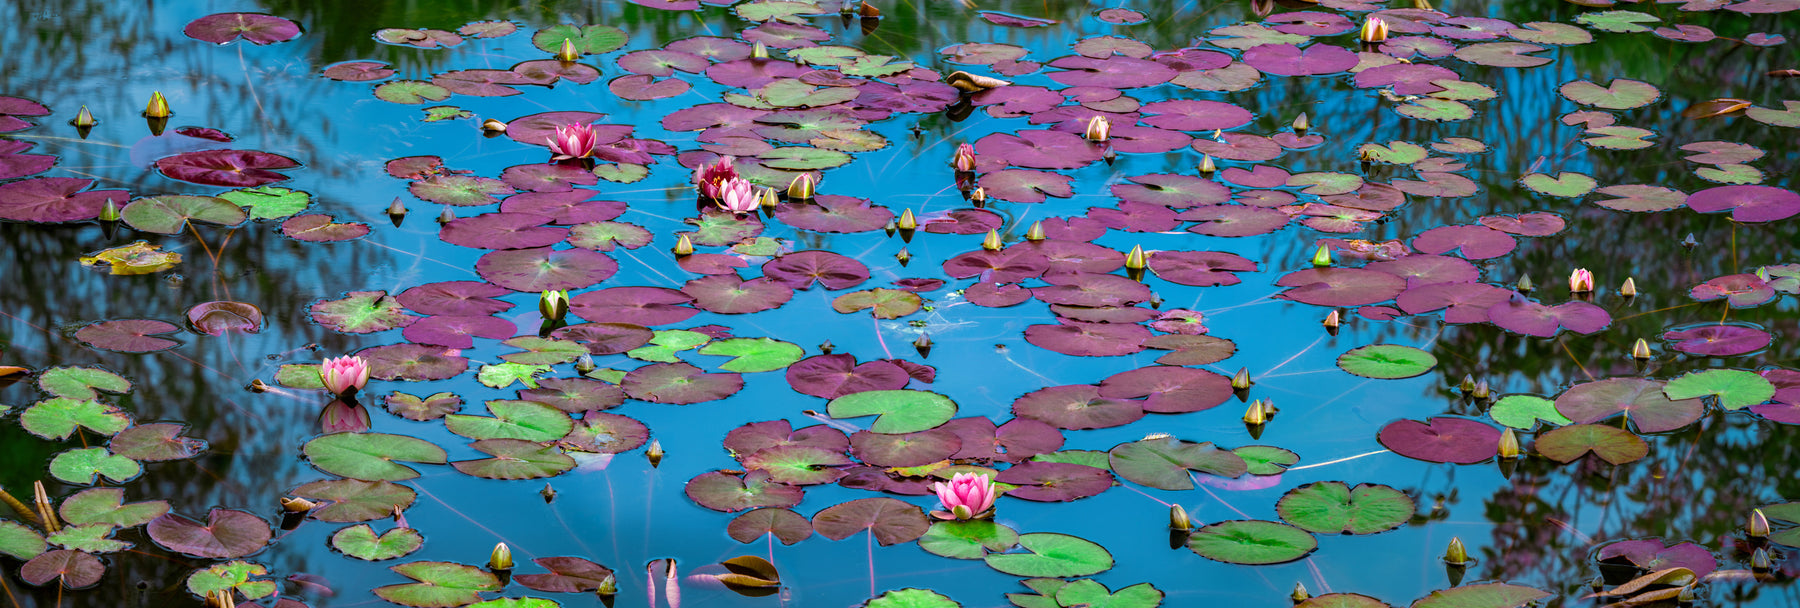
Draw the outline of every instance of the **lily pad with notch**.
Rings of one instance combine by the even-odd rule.
[[[1254,520],[1234,520],[1211,524],[1195,530],[1188,540],[1188,547],[1202,557],[1227,563],[1247,565],[1264,565],[1285,563],[1305,557],[1317,548],[1317,539],[1302,529],[1274,522]]]

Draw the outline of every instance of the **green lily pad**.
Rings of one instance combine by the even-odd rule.
[[[265,577],[269,575],[268,569],[260,564],[241,561],[233,561],[213,565],[196,571],[189,576],[186,585],[188,590],[198,596],[205,597],[214,591],[233,591],[247,599],[254,600],[272,596],[278,591],[278,583],[272,580],[254,580],[253,577]]]
[[[503,354],[499,356],[507,362],[530,366],[535,365],[554,365],[574,361],[588,352],[584,346],[576,342],[535,336],[519,336],[502,341],[502,345],[523,349],[523,352]]]
[[[426,116],[420,120],[426,122],[436,122],[448,120],[463,119],[468,119],[476,117],[473,112],[454,106],[434,106],[424,109]]]
[[[574,422],[567,413],[548,405],[534,401],[516,400],[492,400],[485,403],[493,417],[451,414],[444,417],[445,428],[450,432],[474,439],[520,439],[537,442],[554,441],[567,435],[574,428]]]
[[[806,146],[787,146],[764,152],[758,155],[763,165],[770,168],[797,171],[817,170],[837,167],[849,163],[854,157],[842,152]]]
[[[80,368],[76,367],[57,367],[45,370],[40,374],[38,382],[39,387],[55,396],[80,400],[90,400],[99,398],[98,391],[121,394],[129,392],[132,386],[129,381],[109,371],[93,367]]]
[[[728,356],[734,358],[720,365],[720,369],[741,373],[752,373],[772,371],[785,368],[805,357],[805,350],[797,345],[768,338],[733,338],[712,343],[699,350],[699,354]]]
[[[948,397],[934,392],[915,390],[876,390],[850,394],[831,400],[827,405],[827,414],[833,418],[841,419],[875,415],[879,417],[868,427],[871,432],[894,434],[910,433],[935,428],[952,418],[957,411],[957,404]]]
[[[1221,562],[1248,565],[1263,565],[1284,563],[1303,558],[1317,548],[1317,540],[1304,530],[1291,526],[1274,522],[1254,520],[1236,520],[1216,523],[1198,529],[1190,536],[1188,545],[1196,554]]]
[[[908,588],[888,591],[879,597],[874,598],[863,604],[861,608],[961,608],[962,605],[947,597],[932,591],[914,588]]]
[[[0,554],[9,555],[20,560],[28,560],[41,554],[49,547],[44,539],[35,531],[20,523],[9,520],[0,520]]]
[[[1589,129],[1584,133],[1595,136],[1581,140],[1584,144],[1597,148],[1617,150],[1632,150],[1646,148],[1656,144],[1646,139],[1655,135],[1652,131],[1635,127],[1619,126],[1607,126]]]
[[[352,291],[340,300],[324,300],[316,302],[310,307],[312,321],[336,331],[348,333],[373,333],[407,326],[421,318],[406,313],[403,307],[396,298],[390,296],[384,291]]]
[[[1068,578],[1093,575],[1111,569],[1114,563],[1112,555],[1100,545],[1078,537],[1054,533],[1032,533],[1019,536],[1018,544],[1031,553],[992,553],[984,558],[988,565],[1001,572],[1015,576]]]
[[[532,36],[532,44],[540,50],[549,53],[557,53],[561,48],[564,40],[571,41],[578,52],[585,54],[597,54],[606,53],[624,47],[629,38],[629,34],[620,28],[603,25],[587,25],[581,26],[565,24],[544,28]]]
[[[1328,481],[1304,485],[1289,491],[1276,503],[1276,510],[1283,520],[1310,532],[1319,533],[1369,534],[1394,529],[1406,523],[1414,513],[1416,506],[1413,499],[1397,489],[1380,484],[1360,484],[1353,488],[1342,482]]]
[[[1018,543],[1019,534],[1013,529],[989,520],[936,521],[917,542],[922,550],[938,555],[958,559],[982,559],[989,553],[1000,553],[1006,551]]]
[[[1460,101],[1431,97],[1420,97],[1395,108],[1395,112],[1407,117],[1422,120],[1440,122],[1450,122],[1466,120],[1474,116],[1474,110]]]
[[[51,460],[50,469],[52,476],[67,483],[78,485],[93,485],[98,474],[114,482],[123,482],[138,476],[142,471],[142,466],[136,461],[113,454],[105,448],[94,447],[70,450],[59,453]]]
[[[1556,409],[1554,401],[1535,395],[1518,394],[1502,397],[1491,406],[1488,415],[1496,422],[1508,427],[1523,430],[1533,430],[1541,420],[1554,426],[1564,426],[1573,422]]]
[[[394,508],[403,510],[410,507],[416,499],[415,491],[405,486],[385,481],[365,481],[353,479],[315,480],[294,489],[292,494],[299,497],[325,501],[329,502],[313,509],[309,514],[311,518],[321,521],[345,523],[376,520],[392,516]]]
[[[1769,401],[1775,396],[1776,388],[1769,380],[1754,372],[1730,369],[1712,369],[1685,374],[1670,381],[1662,388],[1664,393],[1670,400],[1679,400],[1712,395],[1722,409],[1735,410]]]
[[[1107,470],[1111,469],[1110,456],[1108,452],[1093,450],[1060,450],[1055,452],[1034,455],[1030,461],[1043,462],[1052,462],[1076,464]]]
[[[319,364],[283,364],[277,370],[275,377],[276,383],[284,387],[305,390],[325,390]]]
[[[557,608],[561,605],[551,600],[539,598],[522,597],[520,598],[502,598],[484,601],[469,605],[465,608]]]
[[[243,207],[251,219],[277,219],[294,215],[305,209],[310,203],[310,193],[275,186],[264,186],[260,187],[247,188],[220,193],[218,197]]]
[[[1365,595],[1348,593],[1332,593],[1312,597],[1298,604],[1293,608],[1392,608],[1392,606],[1386,603]]]
[[[45,439],[62,440],[71,436],[79,426],[104,436],[110,436],[123,430],[131,425],[131,418],[115,406],[90,400],[79,400],[57,397],[35,403],[20,414],[20,423],[29,432]]]
[[[509,479],[514,480],[552,477],[573,469],[577,463],[555,445],[546,446],[529,441],[516,439],[488,439],[475,442],[470,446],[493,457],[485,459],[461,461],[450,463],[459,471],[472,476],[490,479]]]
[[[1412,143],[1401,141],[1393,141],[1385,145],[1370,143],[1363,144],[1357,148],[1358,157],[1373,162],[1400,165],[1409,165],[1425,159],[1430,153],[1423,147]]]
[[[1231,451],[1245,460],[1247,467],[1247,472],[1254,475],[1276,475],[1282,473],[1289,467],[1299,462],[1300,458],[1296,453],[1282,448],[1271,446],[1242,446]]]
[[[423,103],[427,101],[442,101],[450,97],[451,93],[447,88],[429,82],[413,80],[395,80],[378,85],[373,92],[378,99],[394,103],[414,105]]]
[[[846,293],[833,300],[832,306],[834,310],[846,314],[871,308],[876,318],[887,319],[895,319],[918,311],[923,305],[920,295],[910,292],[881,288]]]
[[[1548,458],[1563,463],[1571,462],[1589,453],[1615,465],[1637,461],[1648,454],[1648,445],[1643,439],[1630,432],[1613,426],[1596,424],[1579,424],[1554,429],[1537,438],[1534,445],[1535,451]]]
[[[118,540],[110,537],[116,528],[109,524],[67,525],[46,537],[48,543],[68,549],[97,554],[121,551],[131,548],[133,543]]]
[[[1790,127],[1791,128],[1800,127],[1800,101],[1788,100],[1782,100],[1784,110],[1777,110],[1760,106],[1754,106],[1745,110],[1745,116],[1753,120],[1774,126]]]
[[[681,361],[674,353],[696,348],[711,341],[712,337],[704,333],[687,330],[656,330],[648,344],[631,350],[624,354],[630,357],[646,361],[674,363]]]
[[[1583,80],[1571,81],[1560,86],[1557,91],[1567,98],[1580,104],[1615,110],[1622,110],[1645,106],[1655,101],[1661,96],[1661,92],[1656,86],[1640,81],[1619,78],[1611,81],[1608,86],[1603,87],[1595,83]]]
[[[63,520],[73,525],[96,524],[107,524],[123,528],[142,525],[168,512],[171,506],[165,501],[160,500],[123,504],[124,490],[117,488],[91,488],[63,499],[59,512]]]
[[[1436,357],[1425,351],[1414,347],[1398,345],[1378,344],[1360,347],[1347,352],[1338,358],[1337,365],[1345,371],[1364,378],[1387,379],[1401,379],[1419,376],[1429,372],[1437,363]]]
[[[1529,587],[1500,583],[1482,584],[1461,586],[1449,589],[1433,591],[1429,595],[1414,602],[1410,608],[1517,608],[1553,595],[1549,592]]]
[[[1140,583],[1112,592],[1104,585],[1091,579],[1083,579],[1070,582],[1058,588],[1054,595],[1057,605],[1066,607],[1083,606],[1089,608],[1154,608],[1160,605],[1164,597],[1164,593],[1148,583]]]
[[[419,549],[423,543],[423,537],[413,528],[394,528],[378,536],[367,523],[341,529],[332,535],[330,540],[332,547],[348,556],[369,561],[378,561],[397,558],[410,554]]]
[[[492,574],[478,567],[446,562],[421,561],[392,566],[391,570],[417,582],[383,586],[372,589],[376,595],[387,601],[416,608],[454,608],[480,601],[480,592],[499,590],[503,584]]]
[[[1109,451],[1110,468],[1121,477],[1139,484],[1161,489],[1175,491],[1194,489],[1190,471],[1198,471],[1229,478],[1235,478],[1249,471],[1247,462],[1235,453],[1219,448],[1208,442],[1196,443],[1168,437],[1161,437],[1119,444]]]
[[[1571,172],[1563,172],[1554,178],[1542,173],[1531,173],[1522,178],[1521,183],[1532,191],[1551,196],[1570,198],[1579,198],[1594,190],[1598,183],[1595,179],[1584,174]]]
[[[376,433],[336,433],[315,438],[303,446],[303,452],[314,466],[325,472],[353,479],[368,481],[401,481],[418,477],[418,471],[394,461],[444,464],[448,456],[442,448],[420,439],[405,436]]]
[[[516,382],[532,389],[538,388],[536,377],[553,371],[550,365],[532,365],[510,362],[496,364],[484,365],[478,370],[477,379],[483,384],[492,388],[505,388]]]
[[[1642,24],[1661,22],[1658,17],[1640,12],[1623,10],[1614,10],[1586,13],[1576,16],[1575,21],[1598,30],[1617,33],[1635,33],[1651,31],[1650,27]]]
[[[121,218],[125,223],[138,230],[163,234],[177,234],[183,231],[190,220],[230,226],[242,223],[248,216],[243,208],[225,199],[209,196],[169,195],[136,199],[121,210]]]

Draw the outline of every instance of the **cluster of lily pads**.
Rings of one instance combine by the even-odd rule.
[[[1021,607],[1160,606],[1173,581],[1111,589],[1093,578],[1116,565],[1102,541],[1006,525],[1009,504],[1073,502],[1124,489],[1276,488],[1302,455],[1270,444],[1225,448],[1203,438],[1161,435],[1097,445],[1085,431],[1199,417],[1262,389],[1220,372],[1251,333],[1222,329],[1205,311],[1163,306],[1162,294],[1237,285],[1271,271],[1277,299],[1317,308],[1328,329],[1414,318],[1450,327],[1488,325],[1523,338],[1602,334],[1640,297],[1630,277],[1601,269],[1601,289],[1538,287],[1485,266],[1568,228],[1564,212],[1518,208],[1382,240],[1361,239],[1420,203],[1477,197],[1468,167],[1490,151],[1481,140],[1337,142],[1304,114],[1276,129],[1229,95],[1284,78],[1334,77],[1415,124],[1458,124],[1500,94],[1475,75],[1548,65],[1552,47],[1578,48],[1601,32],[1696,44],[1725,42],[1709,28],[1633,10],[1587,10],[1564,22],[1523,22],[1343,0],[1210,29],[1185,48],[1160,49],[1120,34],[1084,37],[1054,59],[1010,43],[964,42],[928,58],[872,54],[835,40],[830,21],[878,29],[881,12],[834,0],[752,0],[728,8],[741,31],[646,43],[609,24],[543,24],[529,33],[530,60],[409,77],[383,61],[351,61],[320,67],[319,75],[393,104],[463,103],[599,82],[621,103],[664,103],[661,131],[693,134],[682,147],[596,111],[501,109],[476,130],[477,113],[451,104],[425,108],[424,123],[467,124],[467,137],[507,137],[509,168],[481,176],[447,153],[387,158],[384,171],[407,191],[386,210],[398,230],[412,207],[437,207],[441,242],[478,253],[473,277],[349,291],[279,312],[355,338],[376,382],[362,397],[403,420],[440,426],[482,456],[459,460],[419,432],[336,431],[309,439],[299,451],[325,477],[288,488],[283,528],[307,520],[338,525],[329,546],[351,559],[381,562],[409,557],[427,544],[406,521],[424,466],[489,480],[548,480],[642,448],[655,464],[663,455],[647,424],[614,408],[693,405],[728,399],[754,383],[786,384],[789,402],[756,411],[719,440],[724,452],[683,488],[738,543],[847,539],[863,531],[878,545],[912,544],[944,559],[977,560],[1030,589],[1005,596]],[[1423,415],[1360,431],[1364,442],[1419,461],[1465,465],[1531,459],[1626,465],[1649,455],[1652,435],[1688,429],[1711,411],[1800,425],[1800,371],[1708,368],[1658,376],[1704,357],[1747,367],[1777,338],[1763,325],[1712,320],[1667,329],[1661,356],[1648,346],[1617,354],[1640,372],[1587,377],[1548,397],[1467,381],[1459,415]],[[211,192],[139,195],[85,178],[45,176],[58,162],[23,139],[0,140],[0,220],[47,224],[86,222],[144,237],[81,258],[117,276],[167,272],[185,261],[162,244],[208,227],[267,228],[306,244],[380,239],[383,228],[313,209],[311,194],[275,185],[304,172],[303,159],[240,147],[226,125],[162,131],[153,114],[151,127],[173,152],[153,162],[158,175]],[[20,560],[19,578],[35,585],[95,586],[107,571],[102,556],[133,547],[115,535],[135,526],[166,551],[202,561],[185,584],[199,598],[305,606],[250,558],[280,540],[263,516],[233,507],[180,515],[163,500],[128,503],[120,488],[91,487],[53,501],[47,491],[0,524],[0,553]],[[46,397],[18,410],[19,425],[42,439],[105,442],[57,453],[49,477],[70,487],[129,482],[149,463],[193,457],[207,448],[178,423],[139,423],[101,393],[127,393],[132,383],[102,368],[54,366],[31,372]],[[963,304],[1022,318],[1024,343],[1058,356],[1115,358],[1162,350],[1150,365],[1010,393],[1010,419],[964,414],[956,395],[934,390],[929,314]],[[1172,544],[1218,562],[1255,567],[1307,559],[1324,535],[1381,534],[1415,520],[1418,498],[1387,484],[1321,480],[1286,490],[1269,517],[1171,525]],[[1618,214],[1728,213],[1734,226],[1755,227],[1800,215],[1800,195],[1754,165],[1764,150],[1738,141],[1680,142],[1693,179],[1713,184],[1690,193],[1662,184],[1602,184],[1584,173],[1518,170],[1520,184],[1547,199],[1576,199]],[[1768,529],[1736,538],[1735,569],[1697,543],[1623,539],[1600,547],[1598,595],[1639,603],[1691,597],[1707,582],[1763,580],[1800,528]],[[618,572],[585,556],[537,557],[533,572],[425,559],[390,566],[405,581],[374,588],[376,597],[405,606],[557,606],[552,598],[492,598],[517,586],[542,594],[619,593]],[[891,185],[955,201],[946,211],[833,192],[847,164],[911,142],[892,125],[940,116],[993,124],[959,159],[944,151],[934,186]],[[1654,132],[1634,125],[1662,95],[1651,83],[1570,80],[1555,92],[1578,108],[1555,118],[1606,154],[1652,154]],[[146,356],[183,345],[174,335],[260,331],[267,305],[218,299],[189,308],[184,326],[148,317],[84,322],[69,337],[97,351]],[[1800,291],[1800,264],[1759,253],[1751,270],[1703,277],[1684,288],[1709,311],[1776,307]],[[720,161],[772,195],[760,209],[730,208],[678,191],[679,233],[654,223],[671,205],[606,189],[635,182],[683,184]],[[803,311],[812,322],[876,332],[880,356],[753,335],[731,318],[818,302],[829,291],[829,310]],[[272,14],[226,13],[197,18],[182,31],[199,42],[271,45],[301,37],[301,24]],[[1441,370],[1438,356],[1414,345],[1370,344],[1343,352],[1337,367],[1356,376],[1395,381]],[[456,29],[382,28],[375,40],[429,52],[525,37],[520,23],[482,20]],[[1499,581],[1465,584],[1453,573],[1451,586],[1414,601],[1415,608],[1507,608],[1549,598],[1553,591]],[[991,517],[932,521],[932,485],[961,474],[990,478],[1002,494]],[[1800,101],[1719,99],[1689,114],[1701,118],[1800,128]],[[783,584],[770,561],[730,561],[706,576],[753,596]],[[253,385],[257,391],[324,390],[319,364],[289,362]],[[1104,187],[1077,193],[1087,173],[1163,154],[1196,168],[1109,176]],[[1313,260],[1259,260],[1229,240],[1270,235],[1298,241]],[[31,99],[0,97],[0,132],[26,131],[52,108]],[[961,606],[937,591],[907,587],[866,599],[870,608]],[[1783,0],[1688,1],[1682,10],[1764,14],[1800,8]],[[463,395],[397,384],[454,381],[470,371],[495,397],[473,412]],[[1300,606],[1386,606],[1367,594],[1295,592]],[[651,605],[661,575],[669,605],[681,602],[675,563],[649,565]],[[1058,26],[1045,18],[981,10],[985,23],[1024,30]],[[887,349],[885,320],[919,328],[912,356]],[[1123,33],[1152,16],[1114,7],[1091,17]],[[807,493],[831,485],[880,495],[807,506]],[[1243,418],[1254,436],[1277,410],[1260,398]],[[645,9],[718,11],[693,1],[631,0]],[[556,141],[572,125],[593,136],[576,155]],[[516,306],[554,293],[568,301],[537,316]],[[1800,524],[1800,509],[1787,502],[1754,516]],[[1781,49],[1780,33],[1752,33],[1730,43]],[[1122,250],[1120,237],[1175,245]],[[1019,221],[1037,203],[1062,215]],[[654,276],[661,284],[621,284],[619,277]]]

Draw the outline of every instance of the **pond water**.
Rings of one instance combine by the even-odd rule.
[[[870,2],[880,17],[840,16],[839,0],[758,0],[733,6],[645,0],[638,2],[13,2],[0,26],[0,218],[0,286],[0,486],[33,513],[0,509],[0,577],[9,606],[192,606],[209,587],[267,606],[862,606],[1287,606],[1298,582],[1323,606],[1583,605],[1606,558],[1606,594],[1740,606],[1795,606],[1798,532],[1796,327],[1799,97],[1791,0],[1714,0],[1592,7],[1561,2],[1291,3]],[[693,172],[727,154],[758,191],[816,179],[816,194],[738,216],[696,196]],[[963,471],[1004,481],[990,521],[940,522],[930,486]],[[321,389],[320,363],[353,353],[371,360],[375,377],[346,404]],[[720,563],[744,555],[771,561],[780,585],[725,588]],[[598,141],[555,163],[548,149],[557,127],[593,124]],[[560,329],[535,308],[543,290],[568,290],[573,303]],[[505,583],[483,569],[500,541],[518,563]],[[57,534],[30,506],[37,481],[63,521]],[[297,495],[322,505],[285,527],[281,501]],[[1199,530],[1171,533],[1169,505],[1181,505]],[[1369,16],[1387,24],[1385,43],[1357,40]],[[1261,426],[1244,422],[1253,401],[1279,409]],[[174,111],[164,122],[142,116],[154,93]],[[1768,541],[1745,530],[1758,507],[1772,526]],[[973,172],[951,166],[961,143],[974,144]],[[1592,271],[1592,292],[1571,293],[1574,270]],[[1104,142],[1085,138],[1096,115],[1112,126]],[[1452,538],[1473,561],[1446,568]],[[1255,383],[1234,395],[1230,380],[1241,368]],[[617,594],[592,592],[610,570]]]

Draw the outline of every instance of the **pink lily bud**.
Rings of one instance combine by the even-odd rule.
[[[1109,139],[1111,125],[1109,120],[1103,116],[1096,115],[1092,117],[1086,126],[1084,137],[1090,141],[1099,142],[1103,142]]]
[[[345,356],[328,359],[320,366],[321,379],[326,389],[339,397],[347,396],[364,387],[370,378],[369,362],[358,356]]]
[[[1569,281],[1570,291],[1573,293],[1586,293],[1594,291],[1594,278],[1591,272],[1586,269],[1579,268],[1574,270],[1570,276]]]
[[[964,143],[959,146],[954,154],[952,165],[955,170],[959,172],[971,172],[975,171],[976,161],[975,151],[971,144]]]

